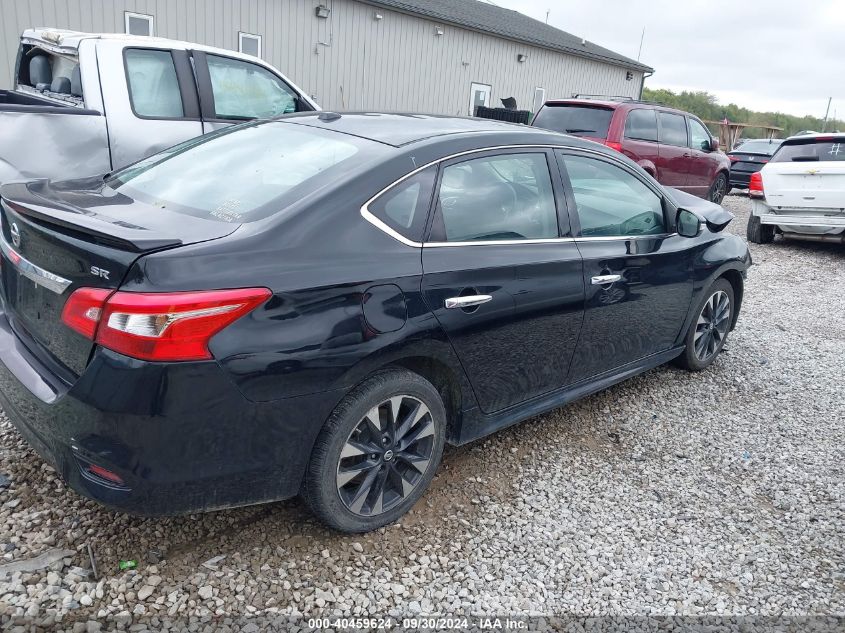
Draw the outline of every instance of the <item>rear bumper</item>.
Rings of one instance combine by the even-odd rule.
[[[179,514],[278,500],[294,496],[298,492],[314,441],[324,421],[343,393],[330,392],[258,404],[246,399],[216,362],[188,363],[145,363],[99,348],[85,372],[74,385],[62,385],[34,358],[11,329],[4,314],[0,313],[0,406],[27,441],[80,494],[116,509],[143,515]],[[114,485],[87,472],[88,464],[98,465],[122,477],[124,485]]]
[[[731,186],[737,188],[748,189],[750,182],[751,173],[747,172],[737,172],[732,170],[730,173],[729,180]]]
[[[803,233],[809,235],[836,235],[845,231],[845,213],[833,213],[832,210],[819,208],[798,208],[794,209],[782,208],[774,209],[768,205],[766,201],[759,199],[752,199],[752,213],[760,219],[761,224],[777,226],[785,232]]]

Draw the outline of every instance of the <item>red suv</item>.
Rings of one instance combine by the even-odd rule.
[[[631,100],[605,100],[574,98],[546,101],[534,118],[532,125],[597,141],[625,154],[663,185],[676,188],[717,203],[721,202],[729,187],[730,159],[719,151],[719,143],[698,118],[688,113],[654,103]]]

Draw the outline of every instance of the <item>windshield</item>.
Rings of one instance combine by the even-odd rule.
[[[604,107],[561,104],[546,104],[538,113],[532,125],[558,132],[603,139],[607,137],[608,130],[614,110]]]
[[[300,197],[332,181],[365,159],[379,152],[381,145],[372,141],[307,126],[275,121],[258,124],[250,123],[230,128],[222,132],[191,140],[141,161],[112,175],[106,182],[107,186],[134,199],[151,205],[208,219],[237,223],[256,220],[280,210]]]
[[[778,140],[754,140],[743,143],[734,150],[732,151],[739,153],[754,153],[772,155],[779,147],[782,141]]]
[[[806,161],[810,162],[825,161],[845,161],[845,137],[838,138],[824,137],[822,138],[814,138],[798,139],[783,144],[773,157],[772,162],[797,162]]]

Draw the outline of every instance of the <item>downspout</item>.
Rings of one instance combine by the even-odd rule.
[[[647,73],[643,73],[639,94],[639,99],[642,100],[643,93],[645,80],[650,77],[654,75],[654,71]]]

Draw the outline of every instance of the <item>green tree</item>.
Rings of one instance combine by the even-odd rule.
[[[783,128],[783,132],[775,136],[787,137],[803,130],[822,131],[823,119],[810,116],[798,116],[777,112],[765,112],[753,111],[732,103],[725,105],[720,104],[716,96],[705,91],[683,91],[679,93],[670,90],[643,88],[643,100],[653,101],[689,112],[704,120],[720,121],[726,118],[733,123],[745,123],[751,125],[773,126]],[[765,130],[755,127],[744,130],[742,135],[747,138],[760,138],[765,136]],[[840,130],[844,128],[842,121],[828,119],[825,131]]]

